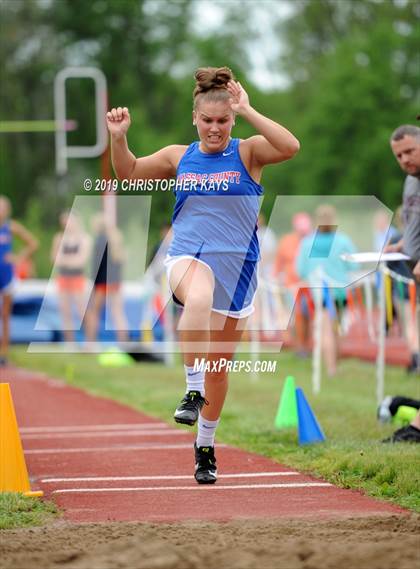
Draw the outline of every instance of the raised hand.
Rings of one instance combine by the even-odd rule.
[[[231,107],[232,111],[241,115],[250,108],[249,98],[246,92],[243,88],[239,82],[233,81],[229,81],[227,85],[227,89],[232,97],[229,100]]]
[[[106,116],[107,126],[109,131],[112,136],[117,137],[123,136],[126,134],[131,123],[130,115],[127,107],[119,107],[117,108],[113,108],[108,112]]]

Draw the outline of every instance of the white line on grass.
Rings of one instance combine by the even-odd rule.
[[[45,483],[80,482],[132,481],[151,480],[176,480],[191,479],[191,475],[158,475],[156,476],[127,476],[105,477],[81,477],[59,478],[49,478],[41,479],[40,482]],[[285,471],[281,472],[271,472],[249,473],[244,473],[224,474],[219,476],[220,479],[249,478],[269,477],[286,476],[294,476],[301,475],[301,473],[294,471]]]
[[[70,489],[54,490],[51,494],[82,493],[94,493],[117,492],[131,492],[160,491],[179,491],[184,490],[188,491],[195,490],[203,490],[202,486],[192,485],[191,486],[147,487],[115,488],[88,488]],[[213,490],[268,489],[280,489],[312,487],[333,487],[333,485],[329,483],[311,483],[269,484],[256,484],[234,485],[210,485]]]
[[[61,448],[35,449],[25,450],[24,453],[29,455],[36,454],[60,454],[77,453],[108,452],[133,451],[171,450],[182,449],[192,449],[192,444],[163,444],[149,445],[145,444],[121,446],[95,447],[73,448]],[[218,444],[217,448],[223,448],[228,445]]]

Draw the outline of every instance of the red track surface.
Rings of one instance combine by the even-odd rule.
[[[191,519],[208,520],[226,520],[242,518],[303,517],[344,517],[404,513],[403,509],[365,497],[359,492],[339,489],[322,481],[299,473],[260,456],[218,444],[217,456],[220,478],[215,486],[198,486],[193,478],[193,432],[175,428],[113,401],[93,396],[42,375],[14,369],[2,373],[1,381],[10,382],[32,487],[44,490],[46,496],[65,509],[65,517],[74,522],[126,521],[173,522]]]

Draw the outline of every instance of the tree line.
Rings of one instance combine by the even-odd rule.
[[[301,140],[301,151],[291,163],[266,168],[262,182],[267,193],[263,208],[268,215],[276,195],[340,194],[353,195],[374,194],[392,209],[401,202],[402,175],[389,150],[389,135],[398,124],[413,123],[420,107],[419,83],[420,4],[407,0],[280,0],[290,8],[286,19],[273,10],[272,38],[282,46],[280,59],[273,63],[273,73],[280,73],[287,78],[287,88],[270,91],[250,81],[251,64],[249,48],[258,49],[258,35],[252,21],[254,11],[270,9],[270,4],[244,1],[222,3],[225,22],[209,34],[191,25],[201,7],[199,0],[49,0],[11,0],[1,4],[0,60],[1,64],[0,121],[42,119],[53,118],[53,81],[57,72],[66,65],[93,65],[103,70],[108,82],[110,106],[122,104],[130,108],[133,123],[129,133],[130,146],[136,155],[148,154],[167,144],[177,143],[188,144],[197,136],[191,121],[193,73],[197,66],[229,66],[246,87],[253,105],[260,111],[290,128]],[[41,231],[55,231],[58,212],[83,192],[81,185],[83,177],[100,177],[99,160],[72,160],[65,185],[59,185],[55,176],[54,138],[51,133],[0,133],[1,192],[11,197],[15,214]],[[78,129],[68,135],[70,144],[92,144],[94,135],[93,88],[89,82],[69,81],[67,115],[77,121]],[[159,227],[170,218],[173,201],[164,193],[153,198],[153,235],[157,238]],[[252,127],[238,120],[234,136],[243,137],[253,134]]]

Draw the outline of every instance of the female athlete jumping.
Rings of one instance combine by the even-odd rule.
[[[247,318],[253,311],[253,300],[257,285],[256,265],[259,259],[259,247],[256,228],[260,197],[264,191],[260,183],[263,166],[291,159],[299,149],[299,142],[287,129],[256,111],[250,104],[247,94],[228,68],[199,68],[195,74],[196,84],[193,94],[193,124],[197,126],[199,140],[189,145],[170,145],[149,156],[137,158],[128,149],[126,134],[131,122],[127,107],[113,108],[106,116],[111,137],[112,159],[115,172],[120,179],[164,179],[176,177],[174,188],[176,199],[172,221],[173,237],[166,261],[168,280],[176,302],[183,306],[179,329],[187,385],[186,394],[175,412],[174,420],[191,426],[198,420],[198,434],[195,446],[195,478],[199,484],[211,484],[217,480],[214,438],[228,388],[228,373],[220,363],[231,360],[246,325]],[[259,134],[244,140],[231,138],[231,131],[237,114],[251,124]]]

